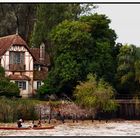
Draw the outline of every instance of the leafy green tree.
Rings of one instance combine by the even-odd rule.
[[[134,67],[135,69],[135,81],[137,81],[140,85],[140,48],[136,48],[136,52],[135,56],[136,54],[135,59]]]
[[[117,88],[119,92],[129,94],[134,94],[137,88],[137,84],[135,78],[138,79],[136,78],[138,74],[138,66],[136,70],[136,65],[137,67],[138,61],[136,63],[136,47],[133,45],[126,45],[128,44],[124,45],[120,48],[120,53],[118,55],[118,61],[117,74],[117,78],[118,82],[117,80],[118,85],[117,85],[118,87]]]
[[[112,48],[109,43],[110,42],[96,42],[96,47],[95,47],[91,50],[94,51],[92,50],[96,51],[91,54],[90,52],[90,55],[92,55],[90,59],[89,60],[88,67],[88,71],[92,73],[96,73],[96,74],[98,78],[102,78],[107,81],[111,83],[115,82],[114,81],[115,69],[115,59],[113,59]]]
[[[96,73],[96,74],[98,78],[102,78],[107,81],[112,82],[114,77],[115,69],[114,63],[115,65],[115,63],[113,51],[114,47],[114,39],[115,33],[111,30],[107,24],[109,24],[108,18],[107,20],[105,16],[95,14],[95,16],[93,15],[87,16],[87,18],[84,15],[85,22],[84,20],[76,21],[65,21],[60,24],[53,29],[50,36],[50,40],[52,41],[54,47],[53,48],[53,61],[52,68],[45,82],[46,88],[56,89],[52,91],[56,93],[60,92],[64,92],[70,95],[69,93],[72,93],[73,88],[76,86],[78,81],[82,81],[85,80],[86,76],[89,72],[92,73]],[[98,27],[103,29],[99,32],[102,33],[95,36],[93,33],[93,29],[95,33],[99,31]],[[95,22],[96,23],[100,24],[96,27],[90,23],[90,20]],[[112,41],[110,41],[111,36],[113,37]],[[87,19],[91,19],[89,20],[89,22],[86,22]],[[111,31],[111,35],[109,34],[108,36],[108,32],[110,33]]]
[[[116,38],[116,34],[114,30],[109,27],[109,25],[111,22],[111,21],[106,15],[100,14],[94,13],[96,14],[92,14],[88,16],[84,15],[86,16],[81,16],[80,19],[80,21],[85,23],[85,22],[89,25],[91,26],[91,30],[92,36],[95,40],[95,41],[100,42],[109,42],[112,47],[114,47]]]
[[[18,28],[19,33],[28,43],[30,35],[33,29],[33,27],[36,17],[36,8],[37,4],[7,4],[1,3],[0,6],[0,19],[1,17],[0,26],[0,36],[3,36],[16,33],[16,29]]]
[[[140,60],[136,60],[135,65],[134,63],[135,71],[135,81],[137,81],[140,85]]]
[[[74,94],[76,98],[76,102],[81,106],[87,109],[93,110],[95,113],[102,112],[108,112],[112,111],[116,109],[117,105],[114,99],[115,91],[110,85],[103,80],[101,79],[99,79],[99,81],[97,81],[97,77],[91,74],[88,74],[87,79],[85,82],[80,82],[79,85],[77,85],[75,89]]]
[[[14,83],[13,82],[9,82],[11,81],[6,77],[5,76],[5,72],[3,68],[1,66],[0,69],[0,96],[4,96],[9,97],[18,96],[20,91],[19,90],[18,86]]]
[[[74,4],[39,4],[37,8],[37,19],[34,25],[34,29],[31,38],[31,45],[35,47],[39,47],[39,45],[43,42],[45,43],[46,47],[50,46],[49,40],[48,39],[48,35],[52,29],[53,28],[60,23],[65,20],[77,20],[81,13],[82,14],[86,13],[90,11],[92,11],[90,10],[96,7],[92,4],[76,4],[72,3]]]
[[[68,22],[70,21],[65,21],[60,24],[53,30],[51,34],[51,38],[54,44],[54,66],[51,70],[45,82],[46,86],[46,88],[49,87],[56,90],[53,92],[63,92],[70,93],[74,86],[77,82],[78,80],[82,80],[87,75],[87,71],[86,67],[88,62],[88,57],[91,45],[92,45],[92,40],[90,32],[89,34],[90,27],[86,23],[82,23],[77,21]]]
[[[116,34],[114,30],[109,27],[109,25],[111,21],[106,15],[92,14],[93,15],[86,16],[82,16],[80,19],[80,21],[86,23],[91,26],[90,27],[93,40],[94,38],[93,47],[90,54],[91,56],[89,66],[89,72],[94,73],[96,73],[97,76],[104,79],[105,80],[112,83],[114,82],[115,69],[116,69],[115,65],[116,55],[114,51],[115,50],[115,46]]]

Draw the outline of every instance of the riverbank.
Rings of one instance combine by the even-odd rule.
[[[55,127],[54,129],[40,130],[0,130],[0,136],[139,136],[140,134],[140,121],[138,120],[131,121],[125,120],[111,120],[107,123],[104,121],[94,121],[93,123],[90,121],[87,120],[83,122],[81,121],[77,122],[79,123],[74,123],[71,121],[65,121],[67,122],[63,124],[60,122],[56,122],[55,124],[51,123],[56,126]],[[6,127],[6,125],[10,125],[12,126],[17,124],[13,123],[11,124],[5,124]],[[27,122],[25,123],[30,124],[29,122],[27,123]],[[50,124],[45,124],[48,125]],[[44,123],[43,125],[45,125]]]

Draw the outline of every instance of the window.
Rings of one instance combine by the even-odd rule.
[[[42,70],[41,69],[40,65],[34,65],[34,70],[38,71]]]
[[[24,52],[17,52],[11,51],[10,54],[10,58],[9,56],[10,62],[10,64],[24,64],[24,59],[25,55],[24,57]]]
[[[41,85],[41,81],[37,81],[37,90]]]
[[[16,81],[15,83],[17,84],[20,89],[25,90],[26,90],[26,81]]]

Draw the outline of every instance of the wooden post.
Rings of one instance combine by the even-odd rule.
[[[41,122],[41,106],[39,111],[40,113],[40,118],[39,116]]]

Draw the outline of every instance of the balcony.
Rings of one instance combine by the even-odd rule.
[[[12,71],[25,71],[25,64],[9,64],[9,70]]]

